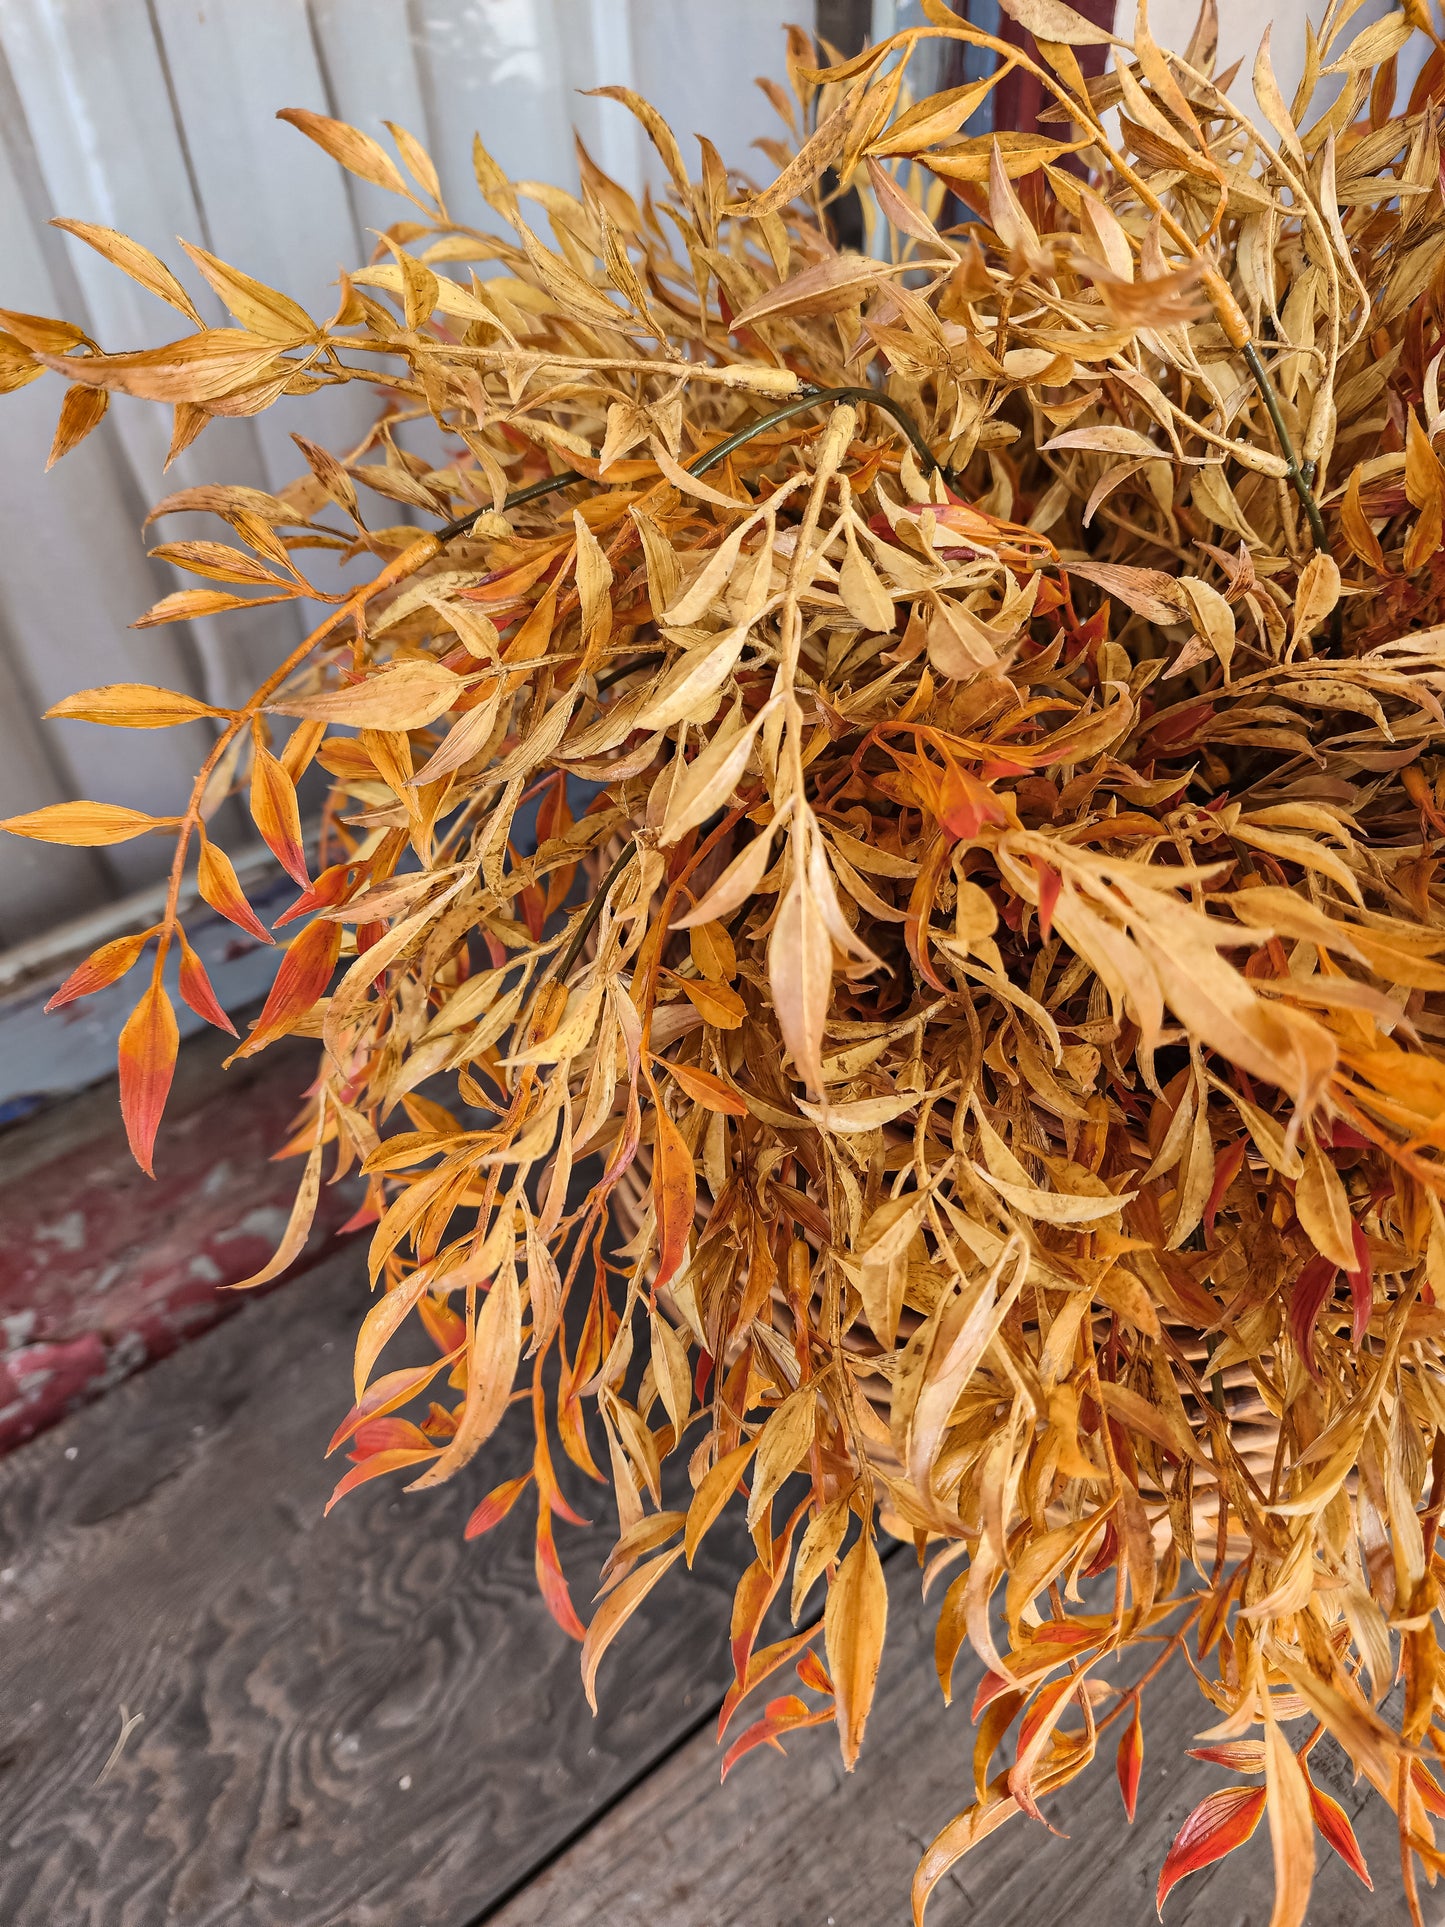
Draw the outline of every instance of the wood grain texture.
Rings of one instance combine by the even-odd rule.
[[[478,1470],[435,1492],[406,1497],[383,1481],[358,1491],[323,1523],[321,1509],[340,1468],[321,1459],[330,1426],[348,1403],[350,1337],[366,1294],[361,1255],[351,1250],[233,1319],[0,1464],[0,1920],[13,1927],[462,1927],[482,1914],[687,1732],[721,1692],[731,1557],[664,1581],[607,1656],[596,1723],[580,1693],[576,1647],[559,1633],[537,1602],[525,1503],[485,1542],[464,1544],[461,1527],[482,1491],[526,1462],[516,1438],[494,1441]],[[583,1534],[564,1528],[562,1549],[582,1611],[610,1535],[604,1522]],[[145,1717],[103,1785],[93,1785],[119,1731],[121,1703]]]
[[[700,1731],[510,1903],[487,1917],[487,1927],[881,1927],[909,1921],[909,1886],[921,1852],[942,1825],[972,1798],[972,1737],[966,1714],[981,1670],[967,1652],[959,1658],[952,1709],[942,1705],[931,1654],[936,1607],[920,1603],[917,1569],[907,1555],[889,1560],[890,1625],[877,1698],[858,1767],[845,1776],[830,1728],[794,1735],[786,1760],[763,1748],[746,1757],[722,1787],[712,1730]],[[1183,1754],[1209,1715],[1189,1674],[1181,1667],[1162,1676],[1146,1697],[1144,1767],[1135,1826],[1126,1828],[1113,1769],[1114,1731],[1088,1775],[1045,1805],[1058,1836],[1018,1816],[944,1877],[927,1910],[927,1927],[1144,1927],[1155,1920],[1153,1891],[1167,1847],[1192,1805],[1231,1777]],[[1394,1927],[1405,1918],[1392,1819],[1378,1798],[1353,1788],[1339,1758],[1327,1763],[1322,1745],[1311,1758],[1318,1779],[1350,1812],[1376,1881],[1371,1895],[1322,1844],[1307,1927]],[[1166,1927],[1268,1927],[1273,1875],[1265,1825],[1232,1859],[1187,1879],[1165,1905]],[[1445,1919],[1441,1898],[1423,1894],[1430,1927]]]

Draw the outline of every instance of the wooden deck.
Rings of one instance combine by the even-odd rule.
[[[576,1652],[536,1602],[525,1519],[469,1546],[460,1533],[480,1479],[407,1498],[380,1482],[320,1518],[336,1469],[320,1456],[347,1393],[350,1336],[364,1291],[359,1251],[345,1251],[0,1462],[0,1919],[9,1927],[663,1927],[875,1927],[908,1920],[907,1885],[925,1839],[968,1798],[970,1735],[964,1706],[942,1708],[912,1559],[892,1558],[889,1654],[860,1767],[845,1777],[828,1730],[798,1735],[786,1761],[762,1751],[720,1787],[712,1727],[728,1671],[723,1651],[735,1547],[716,1534],[692,1575],[669,1574],[603,1663],[600,1718],[590,1719],[577,1678]],[[940,1885],[928,1927],[1145,1927],[1162,1853],[1187,1810],[1225,1776],[1181,1755],[1201,1710],[1188,1678],[1160,1682],[1146,1712],[1146,1764],[1137,1826],[1124,1830],[1108,1761],[1050,1806],[1064,1839],[1017,1819]],[[1404,1918],[1389,1815],[1325,1768],[1326,1781],[1356,1820],[1379,1890],[1370,1896],[1323,1847],[1309,1927],[1385,1927]],[[1272,1879],[1266,1829],[1239,1856],[1178,1888],[1166,1911],[1171,1927],[1267,1927]],[[610,1535],[601,1525],[564,1544],[580,1605]],[[144,1718],[98,1786],[125,1707]],[[503,1440],[490,1451],[489,1485],[521,1451]],[[1431,1897],[1426,1919],[1445,1922],[1445,1902]]]

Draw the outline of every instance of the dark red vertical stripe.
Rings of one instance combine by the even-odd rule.
[[[1046,103],[1040,83],[1035,76],[1016,67],[1000,81],[993,94],[995,130],[1037,131],[1039,113]],[[1071,0],[1075,10],[1095,25],[1111,30],[1114,20],[1116,0]],[[1007,15],[1003,15],[999,31],[1001,39],[1024,50],[1034,61],[1040,59],[1034,37]],[[1104,71],[1108,47],[1101,45],[1075,49],[1081,69],[1086,77],[1096,77]]]

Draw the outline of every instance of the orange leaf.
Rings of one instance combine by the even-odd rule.
[[[70,846],[97,847],[130,840],[151,830],[171,827],[179,820],[173,817],[158,817],[123,806],[89,801],[68,801],[0,820],[0,828],[22,837]]]
[[[314,883],[280,916],[276,918],[274,927],[278,929],[318,909],[333,907],[346,896],[353,865],[347,861],[329,867],[320,873]]]
[[[379,1417],[363,1422],[353,1435],[351,1459],[359,1463],[384,1451],[405,1448],[420,1450],[430,1449],[430,1441],[413,1421],[395,1415]]]
[[[251,814],[263,839],[285,869],[304,890],[311,885],[303,848],[298,804],[294,785],[282,764],[259,743],[255,747],[250,796]]]
[[[692,1564],[698,1544],[737,1488],[756,1443],[754,1438],[722,1456],[700,1479],[689,1507],[685,1528],[684,1542],[688,1565]]]
[[[796,1695],[788,1695],[768,1702],[763,1717],[747,1728],[728,1750],[722,1763],[721,1778],[725,1780],[732,1767],[747,1753],[763,1743],[782,1753],[780,1734],[825,1723],[834,1716],[831,1704],[814,1710]]]
[[[360,1401],[352,1407],[331,1438],[326,1455],[330,1455],[370,1421],[385,1414],[423,1390],[446,1364],[456,1362],[454,1353],[451,1358],[443,1357],[426,1366],[405,1368],[388,1374],[375,1382]]]
[[[636,1569],[601,1602],[585,1634],[581,1662],[584,1691],[594,1715],[597,1709],[595,1680],[600,1660],[617,1633],[655,1585],[682,1555],[683,1547],[673,1548]]]
[[[1319,1832],[1371,1892],[1373,1885],[1367,1866],[1350,1822],[1342,1807],[1330,1796],[1322,1792],[1310,1779],[1308,1789],[1311,1815]]]
[[[80,997],[90,994],[115,982],[135,964],[152,932],[146,932],[119,938],[99,947],[71,973],[45,1006],[47,1012],[60,1008]]]
[[[747,1116],[747,1105],[740,1095],[720,1078],[696,1066],[668,1062],[667,1066],[684,1092],[697,1103],[711,1111],[733,1116]]]
[[[346,168],[372,184],[412,199],[395,164],[375,140],[348,124],[308,110],[284,109],[278,111],[276,118],[290,123]]]
[[[234,1036],[238,1034],[233,1023],[218,1002],[203,963],[186,938],[183,931],[177,930],[181,951],[179,986],[181,995],[188,1006],[206,1021]]]
[[[68,388],[62,404],[46,467],[47,471],[97,426],[107,412],[109,396],[107,390],[90,388],[78,383]]]
[[[1120,1739],[1116,1760],[1116,1769],[1127,1818],[1131,1824],[1134,1820],[1144,1751],[1140,1706],[1136,1699],[1132,1717]]]
[[[825,1614],[825,1643],[828,1666],[836,1694],[836,1715],[845,1770],[852,1770],[859,1751],[874,1692],[886,1629],[887,1590],[879,1556],[870,1531],[865,1531],[844,1560],[829,1592]]]
[[[323,995],[330,981],[340,947],[341,931],[338,924],[318,920],[307,926],[293,941],[283,956],[266,1003],[244,1043],[232,1055],[236,1057],[250,1056],[281,1036],[289,1033]]]
[[[661,1291],[683,1264],[696,1210],[696,1179],[692,1154],[676,1124],[666,1110],[649,1075],[656,1116],[653,1186],[659,1253],[654,1289]]]
[[[415,1448],[399,1447],[378,1452],[364,1460],[341,1478],[327,1502],[323,1515],[327,1515],[344,1495],[372,1479],[389,1472],[413,1465],[424,1459],[436,1456],[437,1447]]]
[[[134,629],[162,626],[172,622],[195,619],[244,608],[250,609],[293,598],[298,591],[253,597],[242,596],[223,591],[190,589],[175,591],[162,598],[128,625]]]
[[[937,819],[952,837],[966,841],[974,839],[985,822],[1001,823],[1007,821],[1006,812],[989,787],[972,774],[949,760],[938,794]],[[1041,914],[1044,888],[1041,878]],[[1054,905],[1049,904],[1050,919]]]
[[[1163,1902],[1174,1885],[1185,1876],[1228,1855],[1252,1836],[1265,1809],[1266,1791],[1264,1787],[1230,1787],[1211,1794],[1188,1816],[1171,1846],[1160,1874],[1156,1896],[1156,1908],[1162,1918]]]
[[[234,867],[226,854],[207,839],[203,839],[198,862],[197,887],[202,899],[215,911],[265,944],[274,944],[275,940],[255,914],[241,889]]]
[[[143,729],[166,728],[191,720],[222,715],[226,712],[178,692],[145,684],[121,683],[80,691],[51,706],[45,713],[47,719],[71,719],[124,728]]]
[[[745,1006],[739,993],[729,985],[702,979],[684,978],[669,972],[707,1023],[724,1030],[736,1029],[742,1022],[745,1012]]]
[[[539,1510],[535,1557],[535,1571],[544,1602],[555,1622],[571,1637],[579,1641],[584,1640],[587,1631],[576,1613],[557,1554],[552,1529],[550,1508],[544,1504]]]
[[[118,1063],[121,1108],[133,1157],[144,1172],[153,1177],[152,1156],[155,1137],[172,1080],[180,1036],[168,994],[158,982],[152,982],[126,1021],[119,1038]]]
[[[464,1530],[464,1538],[471,1539],[480,1536],[490,1530],[505,1518],[532,1479],[533,1473],[529,1472],[504,1482],[493,1489],[472,1513]]]

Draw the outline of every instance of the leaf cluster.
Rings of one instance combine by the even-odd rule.
[[[1397,1813],[1412,1919],[1417,1868],[1440,1871],[1438,1521],[1445,1498],[1445,1003],[1445,757],[1442,44],[1423,4],[1351,32],[1352,4],[1330,7],[1287,104],[1263,44],[1253,74],[1267,129],[1246,120],[1216,72],[1213,0],[1181,54],[1138,32],[1088,81],[1073,49],[1110,38],[1057,0],[1005,0],[1036,56],[925,0],[927,23],[846,62],[794,32],[770,182],[742,181],[703,140],[698,178],[654,109],[618,88],[661,154],[668,190],[639,203],[579,149],[580,193],[509,181],[478,142],[479,225],[452,216],[426,154],[299,111],[285,116],[343,165],[411,203],[323,320],[198,247],[186,252],[237,323],[208,329],[170,268],[110,230],[65,223],[195,328],[168,346],[112,354],[63,321],[0,313],[0,379],[65,379],[56,457],[92,428],[117,390],[172,406],[177,450],[222,416],[361,380],[381,409],[358,448],[298,443],[305,473],[279,496],[221,484],[171,495],[155,512],[217,517],[227,533],[156,551],[214,586],[167,595],[143,625],[319,594],[302,566],[316,549],[372,569],[237,711],[130,684],[83,692],[55,713],[133,729],[197,721],[215,733],[189,800],[170,817],[77,802],[9,820],[11,832],[68,844],[173,835],[171,893],[157,925],[95,951],[56,996],[77,998],[150,961],[119,1059],[126,1124],[147,1169],[177,1047],[163,965],[178,949],[182,995],[229,1028],[184,932],[186,890],[270,942],[207,824],[233,791],[299,889],[272,993],[236,1055],[298,1032],[318,1038],[318,1075],[288,1149],[306,1161],[293,1217],[264,1282],[302,1248],[322,1182],[364,1175],[374,1301],[361,1324],[337,1496],[393,1470],[424,1489],[465,1471],[517,1400],[535,1430],[533,1469],[480,1500],[472,1534],[533,1501],[538,1581],[594,1684],[607,1645],[653,1586],[734,1506],[753,1540],[732,1615],[736,1680],[723,1716],[786,1668],[804,1689],[767,1701],[725,1757],[834,1721],[850,1767],[862,1742],[886,1627],[881,1533],[911,1542],[940,1593],[937,1664],[945,1695],[965,1640],[989,1669],[976,1703],[975,1798],[924,1855],[914,1911],[957,1857],[1083,1771],[1115,1723],[1124,1806],[1133,1816],[1148,1680],[1183,1646],[1211,1711],[1204,1756],[1239,1776],[1189,1818],[1158,1891],[1270,1823],[1281,1927],[1305,1917],[1316,1828],[1367,1878],[1345,1814],[1310,1780],[1309,1752],[1328,1733]],[[616,1504],[618,1537],[585,1629],[558,1560],[559,1453]],[[1011,64],[1037,73],[1050,132],[972,137],[968,121]],[[909,61],[939,36],[996,54],[991,78],[914,102]],[[872,253],[838,249],[827,197],[855,187],[868,212]],[[387,1344],[414,1323],[435,1348],[427,1367],[381,1370]],[[1115,1654],[1163,1645],[1142,1683],[1109,1684]],[[330,780],[319,824],[305,821],[296,786],[314,765]],[[785,1584],[796,1634],[757,1643]],[[1396,66],[1418,35],[1431,44],[1406,100]]]

